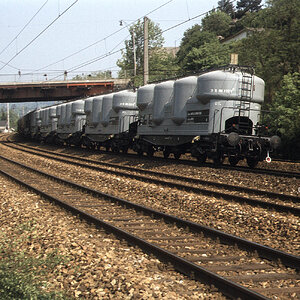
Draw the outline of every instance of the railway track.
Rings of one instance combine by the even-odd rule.
[[[300,172],[296,172],[280,170],[269,169],[261,168],[256,168],[252,169],[247,166],[232,166],[225,164],[217,166],[212,163],[208,162],[204,163],[200,165],[197,161],[189,159],[181,159],[176,161],[177,164],[183,164],[183,165],[199,167],[200,166],[207,167],[212,169],[216,169],[233,170],[242,172],[247,173],[262,174],[274,176],[279,177],[293,178],[300,179]],[[162,157],[158,156],[149,157],[147,156],[143,156],[144,160],[159,161],[168,161],[170,162],[175,160],[174,158],[170,158],[166,159]],[[126,154],[122,153],[122,156],[126,157],[137,157],[137,155],[129,153]],[[95,150],[84,149],[83,151],[88,151],[94,153],[104,153],[100,150],[95,151]],[[108,152],[104,152],[113,155],[118,155],[118,153]],[[8,137],[7,139],[8,143],[10,140]]]
[[[205,226],[185,220],[97,191],[37,170],[25,165],[6,158],[1,158],[1,173],[85,219],[112,232],[120,238],[125,239],[132,245],[137,245],[147,252],[153,254],[165,262],[172,264],[175,269],[195,279],[217,287],[223,294],[232,298],[251,299],[266,299],[270,297],[280,297],[280,299],[289,299],[296,296],[300,291],[300,276],[298,272],[300,268],[300,257],[291,255]]]
[[[22,145],[15,145],[10,143],[5,145],[27,153],[82,167],[113,174],[120,176],[132,178],[145,182],[145,181],[156,184],[196,193],[215,197],[246,204],[254,206],[259,206],[268,209],[272,209],[281,212],[289,213],[300,216],[300,197],[296,196],[255,189],[241,186],[232,185],[205,180],[198,179],[190,177],[185,177],[167,173],[158,172],[126,166],[121,166],[117,164],[97,161],[93,160],[50,151]]]

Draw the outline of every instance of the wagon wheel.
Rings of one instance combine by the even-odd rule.
[[[177,160],[179,160],[181,156],[181,153],[179,152],[175,152],[174,154],[174,158]]]
[[[255,168],[257,166],[258,162],[258,158],[256,157],[247,157],[247,163],[250,168]]]
[[[215,165],[220,166],[218,165],[222,165],[224,160],[224,156],[220,153],[217,153],[216,156],[214,156],[213,160]]]
[[[152,157],[154,153],[154,150],[152,146],[149,146],[147,150],[147,152],[146,152],[148,157]]]
[[[168,150],[164,150],[163,153],[164,158],[167,159],[169,157],[170,153],[170,151]]]
[[[239,158],[234,156],[230,156],[228,159],[231,166],[236,166],[239,161]]]
[[[205,163],[205,162],[207,158],[207,154],[206,153],[202,153],[204,154],[201,154],[196,157],[198,162],[201,164]]]

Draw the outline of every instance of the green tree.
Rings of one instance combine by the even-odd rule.
[[[176,55],[179,65],[184,68],[184,61],[187,54],[188,53],[194,48],[196,48],[202,45],[207,41],[209,41],[211,34],[207,32],[207,36],[204,35],[201,30],[201,25],[197,24],[192,27],[184,32],[184,35],[181,41],[180,48]]]
[[[116,64],[122,69],[119,73],[119,77],[123,78],[125,77],[130,78],[135,86],[142,85],[143,81],[144,55],[144,26],[140,20],[129,28],[131,39],[125,41],[125,49],[122,53],[122,58]],[[164,39],[162,35],[162,31],[159,26],[149,19],[148,32],[149,36],[148,40],[149,50],[149,81],[160,79],[162,77],[167,77],[171,71],[176,72],[175,64],[175,60],[163,47]],[[136,63],[137,76],[134,79],[134,63],[133,40],[133,36],[135,41]]]
[[[111,71],[107,70],[109,71],[104,71],[92,72],[91,74],[87,75],[79,76],[81,75],[77,75],[71,79],[74,80],[83,80],[102,79],[110,79],[112,78],[112,74]]]
[[[246,13],[251,12],[249,13],[255,12],[259,12],[257,11],[261,10],[262,6],[261,4],[262,0],[240,0],[239,2],[238,0],[236,7],[237,11],[236,15],[238,18],[242,18]]]
[[[235,11],[234,7],[231,0],[222,0],[218,1],[218,9],[223,12],[230,16],[232,18],[234,17]]]
[[[239,54],[239,60],[240,64],[249,65],[255,65],[257,74],[263,78],[266,82],[266,89],[267,101],[271,103],[284,75],[291,73],[299,72],[300,50],[300,37],[299,33],[300,29],[300,0],[294,0],[287,1],[281,0],[271,0],[269,4],[268,8],[262,10],[255,14],[252,20],[258,28],[263,28],[263,30],[258,31],[249,37],[235,44],[235,52]]]
[[[232,20],[230,16],[224,12],[220,11],[215,11],[205,16],[202,20],[202,29],[203,31],[207,31],[213,33],[218,36],[222,36],[224,37],[228,36],[230,29],[230,24]]]
[[[282,148],[285,155],[289,156],[289,158],[300,159],[300,87],[300,73],[296,73],[284,75],[282,82],[281,87],[278,92],[276,92],[274,100],[270,107],[272,112],[268,116],[268,120],[271,125],[272,129],[277,131],[282,138],[283,147]]]
[[[9,110],[10,122],[10,128],[17,128],[17,122],[19,118],[19,116],[17,112],[13,109],[11,109]],[[2,107],[0,114],[0,120],[2,121],[6,121],[7,119],[7,112]]]
[[[230,56],[229,53],[231,46],[220,44],[215,32],[205,31],[201,30],[200,25],[195,25],[186,31],[180,45],[180,49],[177,54],[178,63],[182,70],[186,72],[203,70],[209,68],[216,67],[222,65],[228,64]]]
[[[6,120],[7,117],[5,116],[7,116],[6,111],[2,108],[1,107],[0,118],[1,121]]]
[[[197,48],[192,48],[186,56],[185,61],[184,59],[185,68],[190,71],[200,71],[228,64],[230,59],[229,52],[229,45],[221,45],[218,39],[213,35],[209,43],[205,43]]]
[[[270,116],[270,122],[272,123],[272,127],[277,129],[279,133],[289,140],[298,137],[300,138],[300,77],[300,73],[294,73],[292,74],[288,74],[283,77],[281,88],[276,92],[274,100],[270,107],[272,112]]]

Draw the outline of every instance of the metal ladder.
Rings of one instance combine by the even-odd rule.
[[[250,111],[251,107],[250,108],[251,103],[252,102],[250,102],[253,97],[253,76],[247,73],[242,73],[241,92],[239,115],[239,127],[249,126]],[[246,122],[241,120],[241,117],[247,117],[248,121]],[[242,114],[241,116],[241,112],[243,112]]]

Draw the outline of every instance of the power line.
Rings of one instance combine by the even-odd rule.
[[[126,48],[122,48],[116,51],[112,52],[117,46],[123,42],[124,41],[122,41],[110,51],[95,58],[89,60],[71,68],[69,72],[73,72],[73,71],[85,66],[92,64],[98,61],[120,52]],[[163,33],[175,28],[195,19],[201,17],[199,16],[203,16],[212,11],[214,11],[214,9],[212,9],[208,11],[197,15],[191,18],[190,17],[184,21],[179,23],[164,30],[160,33]],[[171,0],[157,8],[149,13],[148,14],[148,15],[158,9],[174,0]],[[51,80],[58,78],[59,77],[64,75],[62,74],[50,79]],[[232,0],[231,3],[235,2],[237,0]],[[131,25],[135,23],[136,21],[129,24]],[[109,37],[115,33],[112,34],[108,36]],[[105,40],[107,38],[105,38],[101,40]],[[39,71],[43,69],[40,69],[36,71]],[[98,42],[95,43],[91,45],[94,45]],[[121,29],[117,31],[118,33]],[[49,64],[47,67],[50,66]],[[137,19],[138,20],[141,18]],[[76,54],[78,53],[77,51]]]
[[[109,38],[116,34],[125,29],[125,27],[123,27],[118,30],[95,42],[75,52],[55,62],[48,65],[37,70],[35,71],[39,71],[49,67],[53,65],[63,61],[80,53],[101,42],[104,41]],[[149,15],[158,10],[164,6],[175,0],[170,0],[156,8],[151,11],[146,14]],[[127,27],[132,25],[138,21],[139,20],[143,18],[143,16],[131,22]]]
[[[31,22],[35,17],[42,9],[46,4],[49,1],[47,0],[46,1],[33,16],[25,25],[17,35],[16,37],[12,39],[12,41],[0,52],[0,56],[15,40],[16,40],[25,29]]]
[[[7,65],[16,57],[28,47],[40,36],[51,26],[62,16],[74,5],[80,0],[75,0],[69,7],[60,14],[59,14],[57,18],[56,18],[43,30],[33,39],[24,47],[15,55],[3,66],[0,69],[1,70]]]
[[[111,52],[112,50],[111,51],[107,53],[90,60],[83,63],[71,69],[71,71],[73,71],[78,69],[81,67],[86,66],[93,63],[103,59],[114,54],[123,50],[125,49],[123,48],[117,51],[113,52]],[[164,30],[160,33],[159,34],[163,33],[175,28],[184,24],[206,14],[212,11],[214,11],[214,9],[212,9],[208,11],[197,15],[191,18],[190,17],[184,21],[179,23]],[[63,76],[62,75],[58,76],[51,79],[55,79],[58,77]],[[237,0],[232,0],[231,3],[235,1]],[[114,50],[116,48],[115,46]]]
[[[10,67],[16,70],[19,70],[19,68],[17,68],[7,63],[8,64],[4,63],[6,62],[0,61],[0,63],[4,64],[5,66],[5,64]]]

